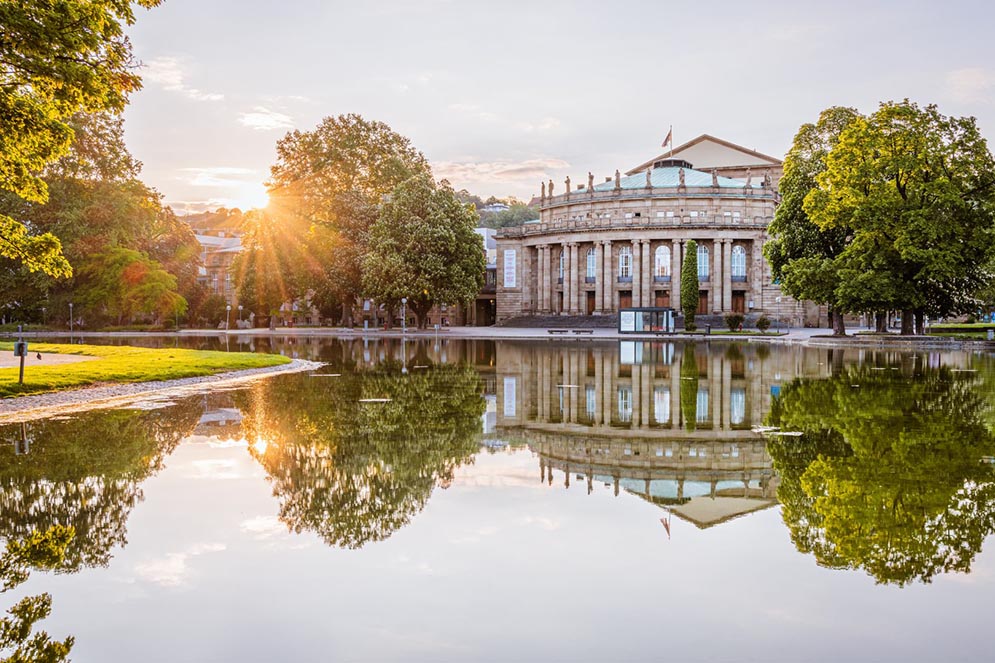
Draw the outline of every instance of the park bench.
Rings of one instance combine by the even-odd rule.
[[[574,329],[572,333],[576,335],[579,334],[593,334],[593,329]]]
[[[554,334],[565,334],[569,332],[569,330],[567,329],[550,329],[546,331],[551,335]]]

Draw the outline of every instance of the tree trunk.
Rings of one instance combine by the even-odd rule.
[[[901,330],[901,335],[905,336],[914,334],[914,312],[910,309],[902,309]]]
[[[831,310],[830,317],[832,322],[833,336],[846,336],[846,331],[845,324],[842,312],[835,310]]]
[[[875,313],[875,331],[878,333],[887,333],[887,313],[880,311]]]
[[[341,326],[348,328],[352,328],[352,307],[351,303],[345,302],[342,305],[342,311]]]
[[[828,352],[829,354],[828,358],[832,376],[840,375],[843,371],[844,365],[843,361],[844,357],[844,349],[840,348],[830,348]]]
[[[915,311],[915,333],[918,335],[925,335],[925,315],[924,310],[920,309]]]

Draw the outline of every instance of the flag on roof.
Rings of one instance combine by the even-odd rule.
[[[667,135],[662,144],[661,147],[666,147],[671,144],[672,138],[672,125]]]

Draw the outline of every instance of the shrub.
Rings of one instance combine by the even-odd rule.
[[[735,332],[741,327],[745,319],[744,315],[737,313],[724,315],[724,321],[730,332]]]
[[[771,325],[770,319],[765,315],[761,315],[756,322],[756,327],[761,333],[765,333],[769,329]]]

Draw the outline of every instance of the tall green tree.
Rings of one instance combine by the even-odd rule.
[[[324,251],[306,264],[304,272],[311,284],[326,289],[328,297],[338,300],[343,307],[343,321],[351,325],[351,309],[362,288],[361,260],[365,253],[370,227],[376,219],[376,208],[397,185],[413,176],[430,172],[424,157],[402,136],[382,122],[366,120],[355,113],[325,118],[313,131],[292,131],[277,143],[277,162],[271,169],[271,204],[299,217],[311,226],[309,244]]]
[[[826,170],[826,157],[835,146],[841,133],[860,115],[854,108],[831,107],[821,113],[816,123],[805,124],[799,129],[784,162],[784,174],[779,183],[780,202],[768,230],[772,238],[764,246],[764,252],[775,280],[779,280],[783,291],[798,300],[809,300],[828,306],[831,324],[835,335],[846,335],[843,314],[837,292],[840,283],[839,267],[836,261],[851,239],[851,231],[846,227],[821,228],[810,219],[804,208],[805,197],[817,186],[817,176]]]
[[[371,229],[367,253],[363,261],[363,284],[365,293],[388,306],[396,306],[404,296],[418,319],[418,327],[425,328],[429,310],[436,304],[470,304],[483,285],[486,261],[481,238],[475,231],[479,217],[473,207],[459,201],[451,187],[444,180],[438,187],[426,173],[412,178],[394,189]]]
[[[922,107],[907,101],[882,103],[877,111],[867,118],[856,118],[846,126],[825,159],[826,169],[816,176],[817,185],[805,198],[803,210],[821,229],[841,229],[849,234],[849,243],[837,260],[840,278],[836,293],[843,308],[852,311],[899,309],[903,311],[903,333],[913,333],[913,317],[921,334],[924,315],[943,316],[974,310],[978,304],[976,293],[991,280],[987,268],[995,251],[995,162],[973,118],[944,117],[933,105]]]
[[[124,26],[134,23],[133,3],[148,8],[158,5],[161,0],[92,0],[84,3],[73,0],[25,0],[0,3],[0,132],[0,189],[39,204],[47,199],[47,185],[38,175],[45,166],[67,152],[74,134],[67,121],[77,112],[122,111],[130,94],[141,86]],[[11,214],[0,213],[0,256],[20,262],[30,271],[41,271],[54,276],[70,276],[72,267],[62,254],[59,239],[51,233],[38,234]]]
[[[690,331],[696,330],[695,317],[699,300],[699,291],[697,245],[694,240],[689,240],[686,244],[684,261],[682,267],[680,289],[681,303],[685,321],[685,330]]]

